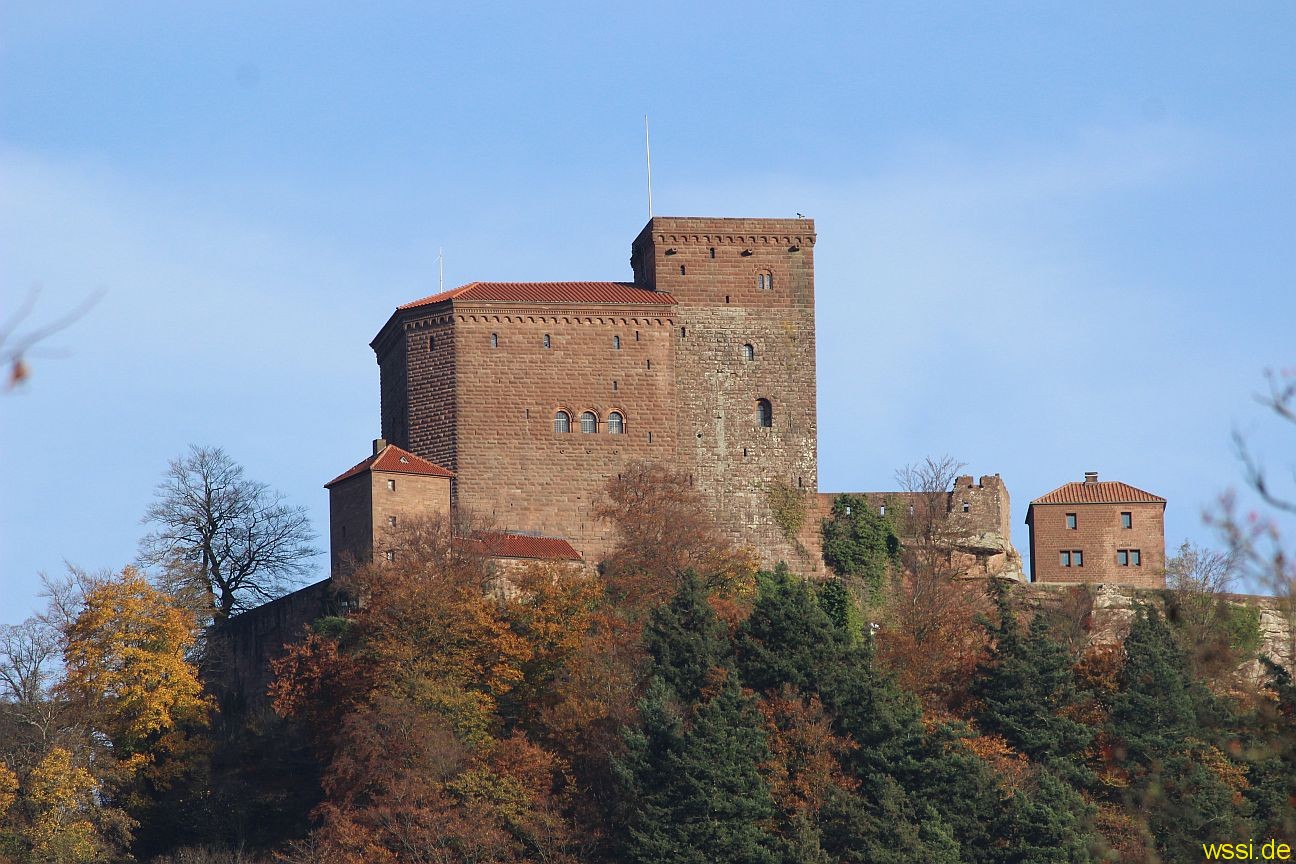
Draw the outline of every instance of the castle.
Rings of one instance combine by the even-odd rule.
[[[633,282],[474,283],[399,306],[371,343],[381,371],[381,435],[392,444],[453,472],[452,505],[486,516],[506,531],[565,538],[589,560],[599,560],[612,546],[611,528],[592,516],[600,494],[623,465],[636,460],[665,465],[690,478],[731,540],[758,550],[768,564],[787,559],[820,569],[816,530],[790,538],[770,513],[769,490],[774,485],[796,489],[810,501],[817,491],[814,266],[815,228],[810,219],[656,218],[651,219],[632,244]]]
[[[814,293],[814,222],[804,219],[656,218],[652,218],[631,244],[632,282],[476,282],[397,307],[371,343],[381,371],[381,434],[370,456],[329,482],[331,571],[396,554],[384,546],[391,529],[412,518],[468,511],[486,517],[495,528],[462,539],[481,552],[497,574],[535,559],[592,567],[613,547],[612,528],[593,516],[609,482],[631,461],[661,464],[681,475],[701,494],[728,539],[757,551],[766,566],[785,560],[799,573],[824,576],[820,528],[837,494],[818,492]],[[1163,499],[1121,483],[1098,483],[1096,475],[1031,501],[1032,572],[1039,583],[1164,586]],[[1010,495],[1000,475],[962,476],[943,491],[856,493],[881,514],[926,508],[944,521],[951,553],[963,574],[1023,579],[1020,557],[1010,542]],[[233,619],[225,625],[240,692],[263,694],[269,660],[333,603],[328,579]],[[775,491],[802,503],[802,519],[792,529],[776,512]]]

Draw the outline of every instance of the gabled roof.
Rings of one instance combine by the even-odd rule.
[[[654,304],[671,305],[676,303],[672,295],[639,287],[632,283],[579,281],[581,282],[475,282],[399,306],[397,312],[453,300],[511,302],[554,303]]]
[[[1166,503],[1166,499],[1118,481],[1087,481],[1068,483],[1032,501],[1031,504],[1144,503]]]
[[[324,485],[325,489],[367,471],[380,471],[392,473],[413,474],[451,478],[455,473],[393,445],[388,444],[377,454],[366,459]]]
[[[565,540],[555,538],[516,534],[504,532],[481,532],[466,542],[481,554],[492,557],[580,561],[582,556]]]

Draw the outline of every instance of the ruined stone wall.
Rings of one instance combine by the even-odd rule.
[[[676,464],[708,502],[722,529],[734,543],[754,547],[768,567],[782,560],[803,571],[821,569],[818,533],[801,530],[799,537],[788,538],[770,508],[771,487],[782,484],[812,502],[818,488],[813,254],[815,237],[812,220],[654,218],[631,246],[637,284],[673,294],[678,304],[671,336],[675,355],[674,380],[677,432]],[[758,418],[758,401],[768,400],[773,423],[766,428]]]
[[[530,304],[457,304],[455,322],[458,475],[456,481],[458,506],[489,517],[498,529],[566,538],[587,560],[599,560],[612,547],[612,527],[592,516],[608,483],[632,460],[672,464],[676,448],[672,307],[588,307]],[[570,416],[570,433],[554,432],[554,416],[560,409]],[[579,417],[588,410],[598,419],[595,433],[583,433]],[[622,415],[623,433],[610,434],[607,418],[613,410]]]
[[[911,531],[913,525],[922,523],[926,507],[935,507],[951,541],[951,549],[958,571],[968,577],[996,576],[1017,579],[1023,579],[1021,556],[1011,543],[1010,498],[1002,479],[997,475],[983,475],[976,483],[971,476],[961,476],[956,479],[952,490],[945,493],[891,492],[821,493],[816,496],[814,521],[816,528],[831,515],[833,503],[840,493],[861,496],[876,513],[892,517],[902,539]]]

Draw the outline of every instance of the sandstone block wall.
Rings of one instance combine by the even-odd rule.
[[[611,548],[611,527],[592,516],[608,483],[632,460],[673,463],[676,447],[676,404],[673,392],[672,307],[604,308],[484,305],[455,308],[455,349],[459,358],[456,389],[457,504],[489,517],[499,529],[565,538],[588,560],[598,560]],[[570,417],[570,432],[554,432],[554,416],[561,409]],[[590,411],[598,420],[595,433],[583,433],[580,417]],[[623,433],[609,433],[608,417],[613,410],[622,415]]]

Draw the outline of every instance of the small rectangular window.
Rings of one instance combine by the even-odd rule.
[[[1121,516],[1121,528],[1128,529],[1132,528],[1132,512],[1123,512],[1119,515]]]
[[[1073,565],[1076,567],[1083,567],[1083,556],[1082,551],[1077,550],[1073,550],[1072,555]]]
[[[1117,562],[1118,566],[1128,566],[1129,562],[1129,555],[1128,550],[1117,550]]]
[[[394,551],[388,550],[390,551],[386,551],[385,556],[386,560],[390,562],[395,560],[395,555]]]
[[[1131,564],[1134,566],[1141,566],[1141,550],[1133,549],[1135,550],[1130,550],[1130,554]]]
[[[1067,513],[1065,517],[1066,523],[1066,528],[1069,530],[1075,530],[1077,527],[1077,515],[1074,513]]]
[[[388,516],[388,526],[394,528],[397,524],[397,516]]]
[[[551,338],[550,334],[544,334],[543,339],[543,348],[547,349],[551,348]]]
[[[395,479],[387,479],[387,489],[390,491],[395,491],[396,487],[396,483]]]
[[[1060,566],[1066,568],[1071,567],[1071,555],[1069,551],[1060,551]]]

